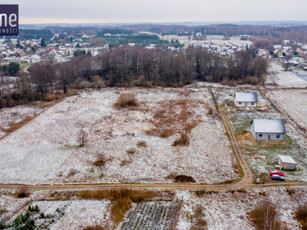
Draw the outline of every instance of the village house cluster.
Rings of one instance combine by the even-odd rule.
[[[285,124],[282,119],[277,119],[267,118],[265,119],[253,119],[251,122],[251,127],[250,127],[252,135],[255,141],[285,141],[286,129]],[[242,108],[248,109],[252,108],[252,109],[256,107],[258,102],[259,102],[257,92],[235,92],[235,99],[234,103],[237,107]],[[277,159],[278,165],[277,167],[282,170],[297,170],[297,164],[294,159],[290,156],[278,155]],[[284,180],[284,176],[278,177],[273,172],[274,177],[271,179],[279,179]]]
[[[89,36],[83,36],[80,38],[75,38],[71,35],[71,42],[66,41],[62,42],[58,40],[59,34],[55,34],[47,44],[43,38],[37,39],[28,39],[20,40],[16,38],[9,38],[11,39],[4,38],[0,39],[0,58],[2,64],[9,64],[10,62],[27,63],[37,63],[41,61],[52,60],[59,62],[65,62],[69,61],[72,56],[73,58],[75,50],[82,50],[94,56],[98,55],[102,49],[108,50],[109,46],[92,47],[91,44],[86,42]]]

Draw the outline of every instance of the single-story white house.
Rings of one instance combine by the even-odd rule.
[[[255,107],[258,101],[258,96],[256,92],[236,92],[235,95],[235,105],[238,107]]]
[[[285,170],[296,170],[297,168],[297,164],[294,159],[290,156],[282,155],[278,155],[278,164],[280,168],[280,169]]]
[[[286,130],[285,125],[282,119],[253,119],[251,123],[251,131],[253,136],[255,140],[260,141],[283,141],[286,133]]]
[[[28,59],[28,63],[36,63],[40,62],[41,59],[40,58],[38,55],[31,55]]]

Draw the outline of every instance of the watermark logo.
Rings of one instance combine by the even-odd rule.
[[[0,36],[18,36],[19,32],[18,26],[19,14],[18,9],[18,5],[6,5],[0,4]]]

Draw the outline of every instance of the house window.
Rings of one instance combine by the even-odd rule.
[[[242,104],[240,101],[239,104]]]
[[[263,137],[263,134],[259,134],[259,137]]]
[[[254,102],[252,102],[251,105],[254,105]]]
[[[276,135],[276,138],[280,138],[280,135]]]

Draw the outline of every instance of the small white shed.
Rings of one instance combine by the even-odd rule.
[[[294,159],[290,156],[282,155],[278,155],[278,164],[280,168],[280,169],[285,170],[296,170],[297,168],[297,164]]]
[[[236,92],[235,95],[235,105],[238,107],[256,107],[258,100],[258,96],[256,92]]]

